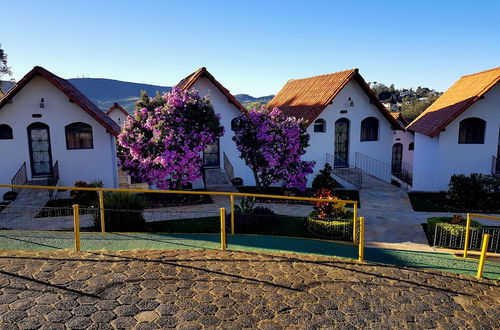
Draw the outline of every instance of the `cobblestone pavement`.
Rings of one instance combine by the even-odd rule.
[[[442,273],[369,264],[358,264],[351,261],[320,257],[288,254],[265,254],[209,250],[132,251],[116,253],[33,252],[0,251],[0,328],[5,329],[56,329],[60,328],[83,329],[133,328],[148,329],[176,327],[180,329],[194,329],[203,327],[240,329],[245,327],[269,329],[290,328],[402,328],[491,329],[500,327],[500,286],[498,282],[476,280],[470,277]]]

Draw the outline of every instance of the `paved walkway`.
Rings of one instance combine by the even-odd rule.
[[[136,251],[116,253],[96,253],[0,251],[0,324],[3,329],[110,329],[114,328],[153,329],[165,328],[196,329],[203,327],[230,329],[253,328],[273,329],[292,328],[310,329],[317,328],[370,328],[374,329],[399,328],[493,329],[499,327],[500,312],[500,287],[498,282],[478,280],[451,274],[351,262],[338,259],[298,255],[268,254],[206,250]]]
[[[429,212],[417,212],[413,210],[408,196],[407,191],[367,175],[363,175],[363,188],[360,190],[361,208],[359,212],[360,216],[364,216],[366,220],[366,230],[365,235],[367,246],[423,251],[435,251],[437,250],[429,246],[424,232],[423,232],[421,224],[426,222],[428,217],[437,216],[445,216],[454,215],[451,213]],[[481,222],[498,225],[498,220],[496,223],[481,220]]]

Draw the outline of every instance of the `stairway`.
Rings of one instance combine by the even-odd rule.
[[[237,191],[232,184],[229,178],[225,172],[219,168],[211,168],[209,169],[205,169],[205,186],[208,191],[229,192],[237,192]]]
[[[9,204],[9,206],[19,207],[22,206],[32,208],[43,207],[47,202],[50,198],[49,194],[50,190],[40,189],[21,189],[17,197],[14,201]],[[26,185],[48,186],[47,180],[39,180],[35,181],[30,181],[26,182]]]

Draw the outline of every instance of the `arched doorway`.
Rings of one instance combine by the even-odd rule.
[[[49,126],[43,123],[34,123],[28,126],[28,138],[30,158],[32,174],[33,177],[42,176],[48,176],[52,174],[52,161],[50,137]]]
[[[392,173],[394,174],[401,173],[402,169],[402,159],[403,145],[400,143],[395,143],[392,148]]]
[[[348,163],[349,147],[349,120],[346,118],[339,118],[335,123],[335,139],[334,143],[335,147],[334,154],[334,167],[347,167],[349,162]]]

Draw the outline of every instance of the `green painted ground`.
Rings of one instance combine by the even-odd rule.
[[[138,233],[81,233],[81,247],[82,251],[95,250],[106,250],[111,251],[145,249],[216,249],[220,247],[219,235],[213,234],[160,234]],[[293,252],[353,259],[357,259],[357,247],[349,245],[331,243],[324,241],[304,239],[267,236],[234,235],[228,237],[228,248],[235,250],[270,252]],[[398,266],[430,269],[474,276],[477,269],[477,261],[458,259],[447,253],[433,253],[383,249],[367,248],[365,252],[366,261]],[[27,250],[44,250],[73,249],[74,245],[72,232],[37,232],[15,231],[0,231],[0,249]],[[500,264],[488,262],[485,267],[485,278],[500,279]]]

